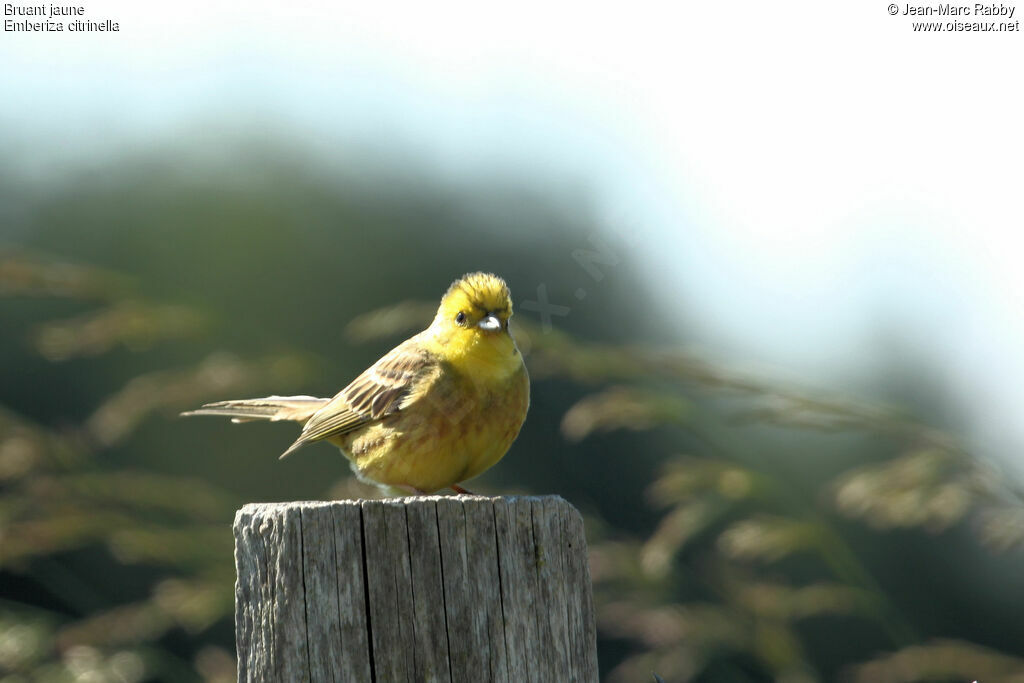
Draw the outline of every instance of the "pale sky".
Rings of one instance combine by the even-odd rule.
[[[118,20],[118,34],[1,34],[0,44],[0,141],[25,148],[36,144],[41,166],[72,156],[95,156],[168,135],[196,120],[267,120],[322,142],[371,135],[399,140],[457,178],[498,166],[592,188],[605,219],[641,233],[635,255],[687,292],[707,336],[796,376],[855,379],[869,365],[878,323],[906,326],[976,408],[974,436],[983,450],[999,452],[1024,472],[1024,354],[1024,271],[1021,267],[1024,181],[1023,33],[914,33],[909,16],[890,16],[885,1],[835,2],[640,3],[605,10],[599,3],[359,2],[286,3],[210,1],[169,3],[83,0],[88,20]]]

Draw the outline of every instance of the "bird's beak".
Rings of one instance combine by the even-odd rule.
[[[501,322],[497,316],[490,314],[479,321],[478,327],[486,331],[493,331],[501,328]]]

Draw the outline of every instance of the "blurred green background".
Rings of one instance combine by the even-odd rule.
[[[100,0],[88,6],[90,18],[120,20],[118,34],[66,36],[5,33],[0,49],[0,682],[234,681],[232,518],[244,502],[369,497],[334,447],[320,443],[279,462],[296,427],[177,417],[210,400],[282,394],[332,395],[396,343],[425,325],[450,281],[468,271],[491,270],[508,280],[517,307],[513,327],[533,379],[531,414],[508,456],[471,486],[486,494],[559,494],[585,515],[598,618],[600,671],[607,681],[967,681],[1024,682],[1024,488],[1020,463],[1024,278],[1019,267],[1021,103],[1011,84],[1022,46],[994,35],[911,40],[910,24],[874,8],[691,4],[619,12],[580,3],[528,3],[509,13],[467,2],[414,6],[401,3],[183,3],[173,8]]]
[[[314,446],[283,462],[275,457],[295,438],[292,426],[176,418],[177,412],[210,400],[281,393],[332,394],[397,341],[424,325],[450,279],[472,268],[492,270],[507,278],[519,304],[516,329],[534,380],[530,418],[508,457],[474,484],[482,493],[558,493],[586,514],[599,616],[601,669],[608,680],[778,680],[1015,680],[1024,674],[1021,553],[1024,524],[1020,486],[970,454],[956,434],[958,403],[930,386],[931,368],[893,348],[867,399],[747,373],[686,347],[655,313],[674,292],[659,291],[626,236],[595,219],[587,203],[523,182],[485,179],[471,186],[447,184],[420,173],[380,166],[347,176],[286,144],[263,141],[225,147],[217,164],[189,150],[142,152],[46,183],[23,178],[4,184],[8,243],[0,260],[0,310],[4,324],[0,370],[0,526],[0,666],[5,680],[231,680],[233,673],[231,521],[234,509],[245,502],[377,495],[351,479],[346,464],[330,445]],[[538,286],[562,309],[549,328],[540,312]]]

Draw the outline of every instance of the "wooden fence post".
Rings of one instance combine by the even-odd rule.
[[[236,569],[236,633],[239,681],[375,681],[383,683],[410,681],[508,681],[598,681],[595,624],[583,523],[579,513],[560,496],[528,497],[429,496],[387,500],[250,504],[238,511],[234,525]]]

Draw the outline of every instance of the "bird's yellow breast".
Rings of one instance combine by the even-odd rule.
[[[412,488],[425,492],[432,492],[472,478],[494,465],[507,451],[518,434],[529,407],[529,378],[520,358],[517,369],[499,381],[464,372],[453,367],[444,367],[430,379],[430,383],[414,402],[395,415],[356,433],[330,439],[352,460],[354,470],[363,478],[385,485]]]

